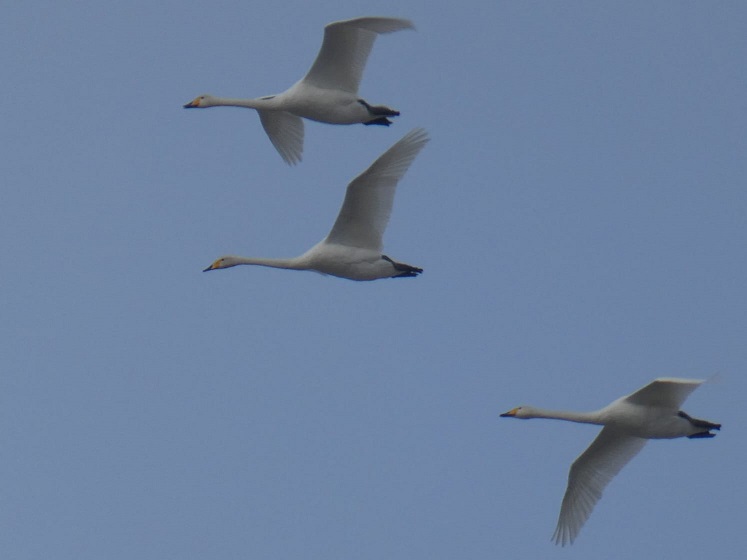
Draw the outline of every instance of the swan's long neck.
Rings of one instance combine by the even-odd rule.
[[[563,420],[573,422],[599,425],[604,423],[598,411],[590,412],[580,412],[556,410],[543,409],[532,407],[530,418],[539,418]]]
[[[288,258],[284,259],[272,258],[248,257],[233,257],[234,262],[233,266],[238,265],[255,265],[274,268],[301,270],[306,270],[307,268],[299,258]]]
[[[247,99],[231,98],[215,97],[211,99],[210,106],[228,106],[249,108],[258,110],[265,109],[271,109],[275,107],[274,96],[270,96],[263,98],[257,98]]]

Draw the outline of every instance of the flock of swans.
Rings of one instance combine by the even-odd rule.
[[[519,419],[546,418],[601,425],[602,429],[594,441],[572,464],[553,540],[560,545],[572,544],[608,483],[643,447],[648,439],[711,438],[721,425],[692,417],[679,409],[686,399],[703,381],[660,377],[637,391],[593,412],[576,412],[548,410],[522,405],[500,415]],[[370,104],[357,95],[364,67],[377,35],[412,28],[412,23],[404,19],[381,17],[362,17],[328,24],[325,29],[322,46],[311,68],[303,78],[283,93],[251,99],[222,98],[204,94],[183,106],[187,108],[230,106],[255,109],[270,140],[285,162],[295,164],[301,162],[304,137],[303,118],[330,124],[388,125],[399,112],[386,106]],[[397,277],[413,277],[423,272],[421,268],[395,261],[382,253],[382,237],[390,217],[397,184],[429,139],[424,129],[416,128],[404,136],[348,185],[342,207],[329,234],[304,254],[294,258],[280,259],[225,256],[214,261],[205,271],[227,268],[242,264],[310,271],[360,281]]]
[[[358,96],[358,88],[367,59],[378,34],[413,28],[412,22],[403,19],[379,17],[364,17],[327,24],[322,47],[307,75],[283,93],[252,99],[227,99],[202,94],[184,108],[203,108],[217,106],[234,106],[256,109],[265,130],[276,149],[287,163],[294,164],[301,160],[304,134],[303,118],[331,124],[375,124],[388,126],[391,122],[387,117],[399,115],[397,111],[384,106],[371,105]],[[371,166],[348,185],[344,202],[334,225],[327,237],[303,254],[294,258],[278,259],[225,256],[216,260],[205,271],[221,269],[243,264],[300,270],[309,270],[353,280],[363,281],[394,277],[413,277],[422,272],[421,268],[397,262],[382,253],[382,237],[390,217],[397,184],[429,139],[424,129],[414,129],[378,158]]]

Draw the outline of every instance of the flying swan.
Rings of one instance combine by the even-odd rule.
[[[390,216],[397,184],[429,139],[424,129],[414,129],[378,158],[371,166],[348,185],[345,198],[335,223],[327,237],[302,255],[294,258],[282,259],[253,258],[233,256],[221,257],[203,271],[209,271],[244,264],[298,270],[309,270],[329,275],[360,281],[394,277],[414,277],[421,273],[422,269],[395,261],[382,253],[382,238]]]
[[[607,406],[595,412],[576,412],[547,410],[526,406],[517,407],[500,416],[520,419],[541,418],[557,419],[605,426],[595,440],[572,464],[557,526],[553,536],[555,543],[563,546],[573,543],[608,483],[643,447],[648,439],[695,438],[710,438],[716,436],[709,430],[719,430],[721,425],[691,417],[679,408],[691,393],[705,381],[674,378],[659,378],[630,395],[618,399]]]
[[[358,90],[366,62],[377,34],[389,33],[405,29],[415,29],[410,20],[384,17],[362,17],[328,24],[325,28],[323,43],[315,61],[306,75],[298,82],[283,93],[251,99],[222,98],[205,94],[184,105],[184,108],[204,108],[218,106],[246,107],[257,110],[264,130],[283,159],[292,166],[302,160],[304,125],[301,117],[316,121],[333,124],[345,124],[388,125],[392,122],[386,117],[399,116],[399,112],[388,107],[370,104],[358,96]]]

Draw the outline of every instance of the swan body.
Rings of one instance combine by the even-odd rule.
[[[420,268],[397,262],[382,253],[383,235],[390,216],[397,184],[419,152],[429,140],[426,132],[422,129],[414,129],[378,158],[371,166],[348,185],[345,198],[333,228],[325,238],[298,258],[277,259],[225,256],[216,260],[205,271],[227,268],[239,265],[253,265],[296,270],[307,270],[348,279],[363,281],[394,277],[413,277],[423,272]]]
[[[604,426],[594,441],[574,462],[570,470],[567,486],[553,539],[560,545],[572,544],[600,498],[605,487],[611,480],[643,447],[648,439],[697,438],[709,438],[715,435],[710,430],[720,430],[720,424],[693,418],[679,409],[687,397],[704,381],[673,378],[659,378],[633,393],[618,399],[602,409],[592,412],[555,411],[526,406],[517,407],[500,416],[524,419],[537,418],[556,419]]]
[[[252,99],[223,98],[205,94],[184,105],[184,108],[203,108],[219,106],[229,106],[250,108],[258,111],[262,125],[276,149],[288,164],[295,164],[301,161],[303,148],[304,127],[302,118],[330,124],[374,124],[387,126],[392,123],[387,117],[398,116],[399,112],[388,107],[371,105],[358,96],[358,90],[365,65],[377,35],[405,29],[413,29],[413,25],[409,20],[383,17],[363,17],[330,23],[326,26],[322,46],[313,65],[305,76],[285,92]]]

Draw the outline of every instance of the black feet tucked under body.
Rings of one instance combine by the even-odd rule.
[[[366,125],[378,125],[389,126],[393,122],[385,117],[395,116],[399,116],[400,112],[384,106],[373,106],[361,99],[357,101],[364,106],[372,117],[372,119],[363,123]]]
[[[364,123],[363,124],[367,126],[370,125],[379,125],[388,126],[392,124],[392,121],[391,121],[385,117],[378,117]]]
[[[708,438],[712,438],[716,436],[716,434],[710,432],[704,431],[705,432],[700,432],[686,436],[690,439]]]
[[[704,420],[693,418],[683,411],[679,411],[678,416],[687,420],[695,427],[704,429],[704,431],[696,433],[686,437],[693,439],[698,438],[711,438],[716,436],[708,430],[720,430],[721,425]]]
[[[382,255],[382,259],[383,259],[392,264],[392,265],[396,271],[401,273],[392,277],[396,278],[411,277],[415,277],[422,273],[423,269],[402,263],[395,262],[390,258],[385,255]]]

